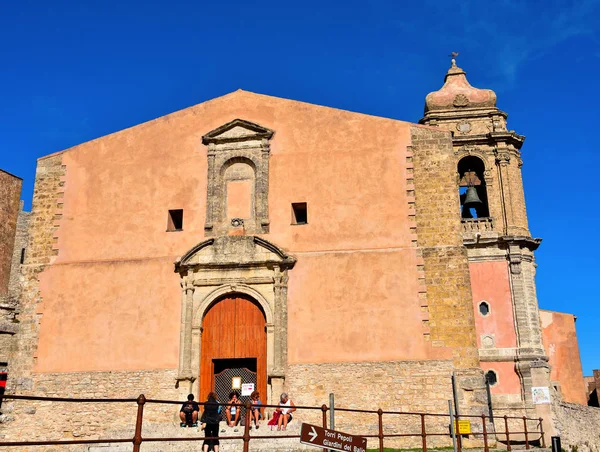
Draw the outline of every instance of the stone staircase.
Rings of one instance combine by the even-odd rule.
[[[179,438],[190,438],[195,440],[185,441],[157,442],[142,442],[141,451],[146,452],[178,452],[201,451],[204,433],[200,428],[182,428],[177,425],[161,425],[143,425],[142,438],[160,437]],[[262,439],[251,439],[249,443],[249,450],[254,451],[292,452],[315,448],[300,443],[299,438],[286,438],[281,436],[292,435],[300,435],[301,423],[292,422],[285,431],[271,430],[266,421],[262,421],[258,430],[253,427],[250,431],[251,437],[264,436],[269,437]],[[132,443],[112,443],[114,444],[92,445],[86,446],[85,452],[132,452]],[[243,439],[220,439],[219,452],[243,452]],[[244,426],[237,427],[237,433],[233,428],[227,427],[221,422],[219,437],[243,436]]]

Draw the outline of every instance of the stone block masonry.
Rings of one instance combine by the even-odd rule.
[[[296,405],[320,407],[323,403],[329,405],[329,393],[335,393],[337,407],[374,410],[442,413],[447,412],[447,400],[452,398],[451,377],[453,366],[451,360],[441,361],[409,361],[364,363],[340,363],[297,365],[289,366],[286,390]],[[124,438],[133,437],[137,407],[136,403],[77,403],[34,401],[6,401],[3,406],[5,420],[16,419],[20,421],[0,424],[0,438],[11,441],[28,440],[33,431],[38,440],[94,439],[112,437]],[[31,393],[59,397],[88,398],[135,398],[142,392],[149,398],[168,400],[180,400],[179,392],[175,385],[176,370],[170,370],[34,374]],[[177,425],[178,404],[148,404],[144,408],[144,430],[147,436],[158,436],[164,433],[172,433],[171,429]],[[336,429],[355,434],[377,433],[378,418],[376,414],[336,412]],[[384,432],[389,433],[421,433],[420,416],[383,414]],[[322,410],[299,410],[293,415],[296,427],[303,422],[322,424]],[[402,440],[386,438],[386,447],[418,447],[422,438],[416,436]],[[448,423],[446,418],[427,417],[427,431],[442,431]],[[449,446],[449,437],[432,437],[427,440],[431,446]],[[23,429],[24,424],[35,426],[30,429]],[[267,409],[267,417],[271,416],[272,409]]]
[[[3,403],[3,423],[0,423],[0,438],[9,441],[30,440],[33,432],[37,440],[95,439],[108,437],[121,438],[133,437],[135,427],[137,408],[136,402],[126,403],[82,403],[10,400]],[[155,371],[125,371],[42,374],[34,374],[31,393],[51,397],[94,398],[136,398],[143,392],[147,398],[167,400],[180,400],[175,384],[176,370],[157,370]],[[175,424],[180,406],[173,404],[146,404],[144,411],[144,425],[159,424]],[[6,422],[17,418],[19,422]],[[32,428],[23,428],[25,424]]]
[[[61,215],[65,168],[62,164],[62,154],[57,154],[38,160],[31,214],[29,220],[31,225],[24,265],[21,266],[21,289],[19,323],[19,329],[16,335],[17,346],[15,351],[9,358],[10,374],[7,383],[7,393],[29,394],[34,385],[31,379],[37,347],[39,324],[37,309],[41,300],[38,277],[45,267],[58,252],[55,245],[58,227]]]
[[[28,240],[28,232],[30,213],[23,210],[23,201],[21,201],[19,215],[18,215],[15,239],[11,267],[11,272],[9,286],[9,292],[11,296],[17,298],[20,296],[21,286],[20,277],[21,273],[20,270],[22,262],[25,256]]]
[[[553,404],[553,423],[557,434],[561,437],[562,447],[567,450],[582,452],[596,452],[600,451],[600,408],[580,405],[571,403],[559,402]]]
[[[430,361],[407,361],[304,364],[289,365],[286,383],[286,390],[296,405],[312,406],[329,405],[329,394],[334,393],[336,407],[355,409],[414,412],[444,413],[448,411],[447,401],[452,398],[451,377],[454,364],[449,360]],[[339,412],[335,413],[335,430],[357,434],[378,434],[378,414]],[[387,434],[404,433],[421,433],[420,416],[383,414],[384,431]],[[401,438],[386,438],[384,447],[420,447],[421,437]],[[300,421],[322,425],[322,411],[299,411],[296,416]],[[446,418],[427,417],[426,427],[428,431],[442,431],[448,422]],[[430,437],[431,447],[451,445],[446,437]]]
[[[11,271],[11,267],[17,222],[17,218],[20,210],[20,199],[22,184],[22,179],[4,171],[0,170],[0,297],[8,295],[8,291]]]
[[[463,245],[459,203],[457,198],[458,188],[451,136],[449,132],[423,127],[412,127],[411,131],[414,174],[417,245],[424,261],[424,275],[432,346],[452,347],[454,364],[458,368],[479,368],[479,362],[472,305],[471,285],[468,264],[467,252]]]

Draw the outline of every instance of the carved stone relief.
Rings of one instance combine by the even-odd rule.
[[[454,99],[452,104],[456,107],[466,107],[470,104],[469,100],[466,95],[462,94],[457,94]]]
[[[456,127],[457,131],[462,134],[468,134],[472,129],[471,123],[465,120],[464,120],[460,122],[459,122]]]
[[[287,295],[288,271],[295,265],[296,259],[275,245],[259,237],[253,236],[223,236],[202,241],[175,262],[175,271],[181,275],[182,284],[182,322],[179,370],[177,379],[180,385],[185,384],[182,391],[198,391],[202,334],[202,324],[205,314],[215,301],[226,294],[241,293],[251,296],[261,307],[266,317],[267,351],[267,381],[272,383],[275,379],[278,388],[284,382],[287,365]]]

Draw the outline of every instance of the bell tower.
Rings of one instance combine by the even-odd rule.
[[[531,236],[528,225],[521,170],[522,165],[521,150],[525,137],[507,129],[507,114],[496,107],[496,95],[492,90],[474,88],[467,80],[465,71],[456,65],[456,60],[452,59],[451,66],[446,74],[442,88],[427,95],[424,114],[419,123],[451,131],[456,172],[457,213],[457,219],[462,225],[463,243],[467,250],[472,279],[482,287],[479,293],[485,293],[487,283],[493,287],[494,281],[507,280],[504,300],[490,293],[495,303],[502,303],[506,312],[512,312],[514,322],[506,322],[515,330],[513,344],[499,343],[491,332],[481,330],[487,328],[483,318],[477,330],[480,360],[483,368],[496,366],[506,369],[508,363],[515,362],[515,367],[511,377],[521,382],[521,395],[515,394],[512,402],[533,410],[531,386],[549,386],[549,368],[543,345],[535,282],[536,267],[534,253],[542,240]],[[476,275],[481,275],[479,283],[474,279]],[[483,300],[473,299],[475,305]]]

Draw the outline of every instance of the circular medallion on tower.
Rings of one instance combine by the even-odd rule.
[[[468,134],[472,129],[471,123],[467,121],[463,120],[464,121],[459,122],[456,127],[457,131],[462,134]]]

